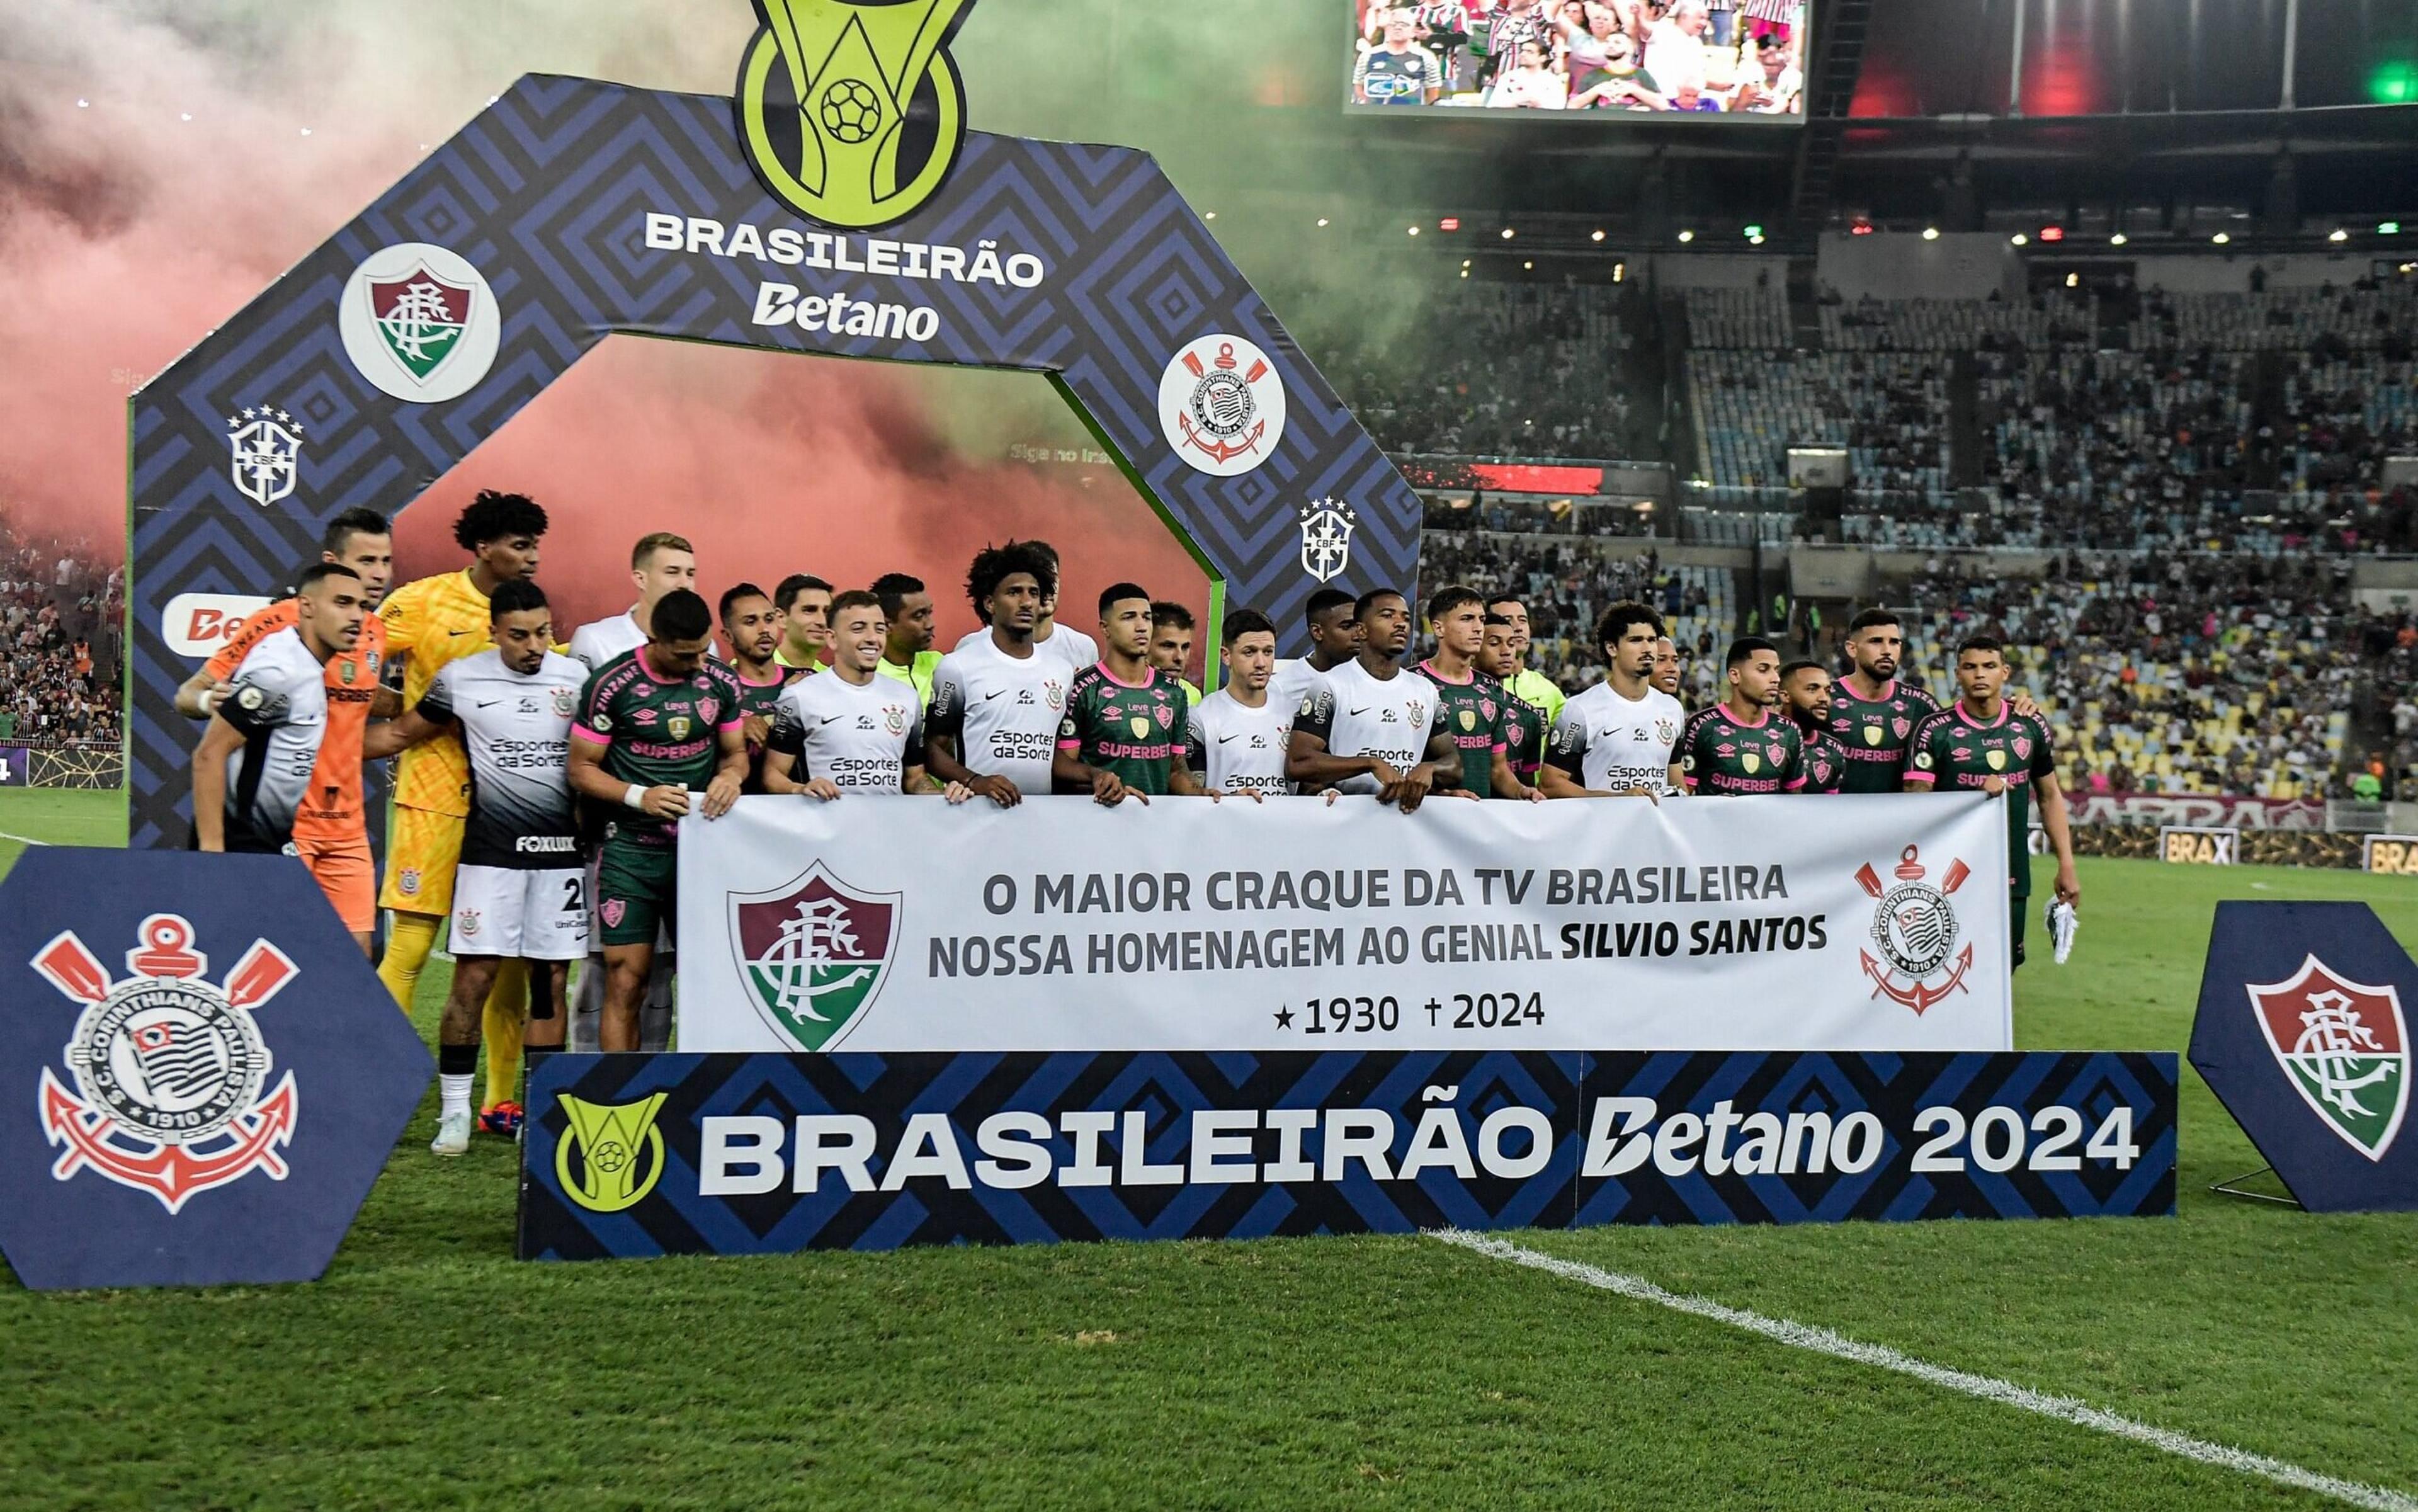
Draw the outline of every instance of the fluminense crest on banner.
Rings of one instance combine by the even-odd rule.
[[[290,496],[296,488],[304,426],[284,410],[267,405],[246,408],[227,420],[231,454],[230,474],[240,495],[264,508]]]
[[[125,1186],[150,1193],[173,1214],[194,1196],[258,1171],[282,1182],[289,1170],[280,1152],[292,1139],[298,1105],[291,1071],[264,1097],[273,1059],[252,1016],[298,974],[294,962],[266,939],[255,939],[222,985],[207,981],[207,956],[191,948],[193,926],[181,915],[162,913],[143,921],[138,946],[124,955],[130,975],[115,979],[72,931],[54,937],[32,959],[34,970],[83,1008],[62,1054],[73,1091],[44,1066],[36,1095],[43,1132],[61,1151],[52,1174],[62,1183],[87,1169]]]
[[[824,1049],[842,1039],[876,997],[893,961],[899,934],[901,893],[871,893],[849,886],[818,861],[791,881],[762,893],[728,894],[730,937],[742,978],[759,1016],[786,1039],[809,1052]]]
[[[733,97],[740,146],[761,185],[781,203],[822,223],[854,229],[882,227],[913,213],[940,189],[960,156],[967,128],[964,95],[945,47],[972,0],[755,0],[760,26],[743,54]]]
[[[2301,1097],[2338,1136],[2371,1161],[2381,1160],[2396,1138],[2408,1103],[2409,1060],[2406,1023],[2396,989],[2393,985],[2372,986],[2349,981],[2309,954],[2295,975],[2275,984],[2245,984],[2264,1040]]]
[[[1349,568],[1352,535],[1356,525],[1356,514],[1350,505],[1327,497],[1302,509],[1300,515],[1302,568],[1321,583],[1331,581]]]
[[[1951,969],[1950,960],[1962,931],[1951,898],[1971,873],[1963,860],[1953,861],[1938,885],[1930,883],[1915,845],[1906,846],[1894,871],[1895,884],[1885,890],[1869,862],[1855,873],[1859,884],[1877,901],[1870,934],[1884,959],[1859,951],[1864,971],[1875,983],[1875,995],[1885,995],[1920,1015],[1964,985],[1964,978],[1974,963],[1974,947],[1968,942]]]
[[[439,403],[461,396],[488,374],[500,344],[501,322],[495,296],[478,268],[450,249],[427,243],[402,243],[382,249],[358,265],[340,298],[339,328],[348,358],[369,382],[388,395],[412,403]]]
[[[1227,478],[1253,470],[1272,456],[1284,433],[1288,406],[1283,384],[1265,353],[1250,341],[1232,334],[1212,334],[1192,342],[1170,359],[1160,381],[1159,403],[1163,435],[1171,447],[1194,469]]]

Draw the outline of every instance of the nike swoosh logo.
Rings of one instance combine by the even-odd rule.
[[[1002,695],[1005,690],[995,690],[986,695],[983,701],[987,702],[996,698]]]
[[[1368,712],[1368,707],[1356,708],[1348,710],[1354,716],[1357,716]]]
[[[1230,742],[1241,737],[1237,734],[1232,734],[1218,738],[1217,743],[1222,744]]]
[[[457,637],[467,634],[473,634],[476,632],[466,630],[451,630],[448,632],[449,637]]]
[[[819,725],[826,725],[849,717],[845,715],[823,718],[819,721]]]
[[[477,704],[477,708],[482,710],[495,707],[504,700],[483,700]]]

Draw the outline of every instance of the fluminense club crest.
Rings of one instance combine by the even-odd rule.
[[[501,321],[495,295],[481,272],[460,254],[436,244],[410,242],[387,247],[361,261],[346,283],[339,313],[339,330],[349,359],[365,379],[387,395],[411,403],[438,404],[461,396],[487,375],[499,347]]]
[[[740,971],[760,1017],[785,1040],[809,1052],[835,1046],[875,999],[894,959],[901,923],[900,893],[876,893],[854,889],[818,861],[791,881],[763,893],[728,894],[730,935]]]
[[[1287,407],[1284,387],[1270,359],[1256,344],[1236,335],[1215,334],[1197,339],[1170,359],[1161,379],[1159,401],[1163,433],[1171,449],[1193,468],[1217,477],[1234,476],[1256,468],[1274,453],[1285,428]]]
[[[1351,506],[1330,497],[1303,508],[1300,512],[1301,545],[1300,557],[1304,571],[1322,584],[1332,580],[1348,570],[1352,537],[1356,524],[1356,513]]]
[[[2298,1094],[2336,1134],[2372,1162],[2381,1160],[2396,1138],[2408,1103],[2409,1058],[2406,1021],[2394,985],[2371,986],[2349,981],[2310,954],[2293,976],[2280,983],[2245,985],[2263,1036]]]
[[[1859,949],[1861,967],[1875,983],[1875,997],[1885,994],[1920,1016],[1954,991],[1968,991],[1963,980],[1974,964],[1974,947],[1968,942],[1951,964],[1961,930],[1951,898],[1971,873],[1963,860],[1954,861],[1937,885],[1930,884],[1915,846],[1906,846],[1894,871],[1895,884],[1885,890],[1869,862],[1857,869],[1856,880],[1877,903],[1870,935],[1882,958]]]
[[[115,979],[72,931],[58,934],[33,957],[33,969],[83,1008],[62,1054],[73,1091],[45,1066],[38,1089],[38,1114],[50,1142],[62,1148],[52,1172],[62,1183],[85,1170],[157,1198],[172,1215],[194,1196],[260,1170],[282,1182],[289,1170],[281,1153],[294,1133],[298,1098],[291,1071],[263,1096],[274,1060],[253,1016],[299,973],[293,961],[267,939],[255,939],[221,985],[205,979],[208,957],[192,948],[193,927],[183,916],[164,913],[148,916],[138,928],[138,945],[124,955],[129,975]]]
[[[265,508],[292,495],[298,481],[299,453],[303,441],[304,426],[284,410],[265,405],[247,408],[227,420],[231,451],[230,474],[240,495]]]

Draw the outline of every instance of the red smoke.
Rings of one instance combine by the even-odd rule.
[[[540,573],[564,625],[587,621],[627,606],[629,545],[640,535],[666,528],[689,537],[698,551],[701,588],[711,600],[742,578],[771,590],[789,572],[810,572],[847,588],[896,570],[924,578],[939,608],[941,649],[976,623],[961,588],[969,557],[983,544],[1038,536],[1059,547],[1064,562],[1064,619],[1090,630],[1098,590],[1124,577],[1205,612],[1205,577],[1112,465],[1033,466],[1007,460],[1005,438],[978,457],[941,434],[946,406],[1044,383],[1038,376],[953,379],[846,359],[712,349],[618,337],[586,358],[434,487],[400,520],[398,574],[413,577],[459,566],[451,522],[479,488],[528,492],[550,512]],[[1072,418],[1034,428],[1066,446]]]
[[[97,556],[118,558],[125,530],[127,396],[270,284],[524,69],[616,74],[670,87],[727,88],[729,61],[751,21],[743,5],[701,24],[654,8],[599,13],[584,0],[547,0],[402,28],[390,8],[362,0],[329,0],[307,10],[229,0],[201,7],[52,8],[0,2],[0,512],[25,529],[89,538]],[[1082,448],[1086,439],[1039,378],[969,377],[618,339],[589,356],[405,513],[399,543],[406,573],[442,571],[459,562],[449,527],[461,504],[482,486],[530,493],[554,515],[542,577],[567,617],[595,618],[624,603],[628,542],[649,529],[674,528],[696,541],[707,588],[807,570],[848,587],[892,570],[926,577],[941,608],[944,646],[973,622],[960,588],[968,555],[985,542],[1038,535],[1063,551],[1066,622],[1089,629],[1097,589],[1124,576],[1204,609],[1204,578],[1112,466],[1032,467],[1006,458],[1014,440]]]

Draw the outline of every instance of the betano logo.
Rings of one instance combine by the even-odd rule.
[[[961,153],[966,130],[965,99],[946,46],[973,0],[755,0],[761,24],[743,53],[733,102],[742,150],[762,185],[781,203],[824,224],[862,230],[887,226],[915,212],[941,188]]]
[[[667,1094],[659,1092],[636,1103],[613,1105],[593,1103],[567,1095],[559,1098],[568,1124],[557,1147],[556,1172],[561,1190],[578,1206],[596,1213],[619,1213],[635,1205],[652,1191],[665,1168],[665,1144],[655,1120]]]

